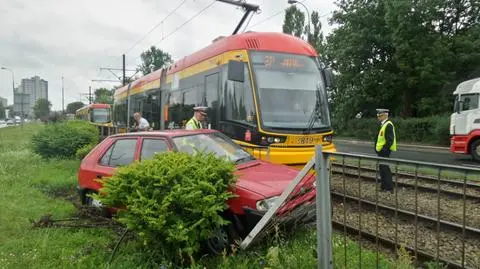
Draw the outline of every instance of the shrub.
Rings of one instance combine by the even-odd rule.
[[[450,120],[448,116],[434,116],[436,117],[416,118],[409,118],[405,119],[399,118],[393,118],[392,121],[395,126],[397,141],[404,142],[417,142],[431,144],[447,145],[450,143],[449,136],[449,124]],[[364,140],[375,141],[377,135],[379,124],[377,120],[372,118],[364,118],[360,119],[352,119],[346,124],[336,124],[340,128],[335,130],[337,135],[352,137]]]
[[[119,210],[117,217],[119,221],[138,234],[148,248],[158,250],[162,256],[172,260],[178,258],[190,257],[200,249],[200,243],[212,236],[213,231],[219,227],[229,223],[219,215],[227,209],[226,201],[234,195],[228,190],[236,181],[234,164],[227,160],[218,158],[213,154],[200,153],[193,155],[176,152],[170,152],[156,155],[153,159],[134,163],[127,166],[118,168],[113,176],[102,180],[103,186],[101,190],[102,195],[95,195],[105,206],[127,208],[127,210]]]
[[[81,121],[70,121],[66,122],[56,123],[46,125],[43,129],[36,134],[32,136],[32,150],[44,158],[61,157],[68,158],[74,157],[77,151],[78,150],[86,145],[98,143],[99,137],[98,130],[87,122]]]
[[[92,143],[93,144],[89,144],[85,145],[77,150],[75,155],[77,159],[82,159],[97,145]]]

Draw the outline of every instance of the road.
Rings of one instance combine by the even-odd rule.
[[[391,157],[394,158],[410,160],[416,161],[431,162],[442,164],[457,165],[473,167],[477,167],[480,168],[480,164],[473,161],[469,155],[465,155],[453,154],[449,152],[448,148],[424,147],[420,147],[412,145],[398,145],[397,148],[398,148],[397,152],[392,153]],[[336,139],[334,142],[338,152],[350,153],[375,156],[373,149],[373,143],[361,141],[353,141],[340,139]]]

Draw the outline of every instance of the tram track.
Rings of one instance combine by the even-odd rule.
[[[332,223],[335,228],[352,236],[357,237],[392,248],[404,247],[422,260],[433,260],[437,259],[452,268],[480,268],[480,233],[478,229],[443,221],[436,220],[426,216],[411,214],[412,212],[394,210],[356,197],[345,197],[341,194],[332,192],[332,204],[334,211],[332,218]],[[411,223],[414,219],[414,227]]]
[[[433,193],[438,193],[455,198],[465,198],[480,202],[480,183],[477,183],[465,180],[461,181],[450,180],[421,175],[417,175],[401,172],[392,171],[392,178],[394,186],[399,187],[413,188],[422,191]],[[376,175],[376,168],[360,167],[344,164],[332,163],[331,172],[332,174],[348,176],[352,178],[360,178],[363,180],[374,182],[379,182],[380,180]]]

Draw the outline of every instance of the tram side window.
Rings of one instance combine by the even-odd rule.
[[[183,94],[179,91],[174,91],[169,93],[168,100],[168,119],[165,126],[169,129],[177,129],[181,128],[182,109],[183,99]]]
[[[245,64],[244,70],[245,78],[244,82],[231,81],[227,80],[226,83],[226,87],[224,97],[224,114],[227,120],[240,121],[249,124],[256,125],[256,120],[255,109],[252,90],[250,84],[249,76],[247,68]],[[226,72],[225,75],[226,78]]]

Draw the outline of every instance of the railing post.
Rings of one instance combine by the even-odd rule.
[[[318,269],[333,269],[332,248],[332,235],[330,189],[328,170],[328,156],[325,156],[322,150],[322,145],[316,145],[315,150],[315,161],[316,183],[316,216],[317,238],[317,251]]]

